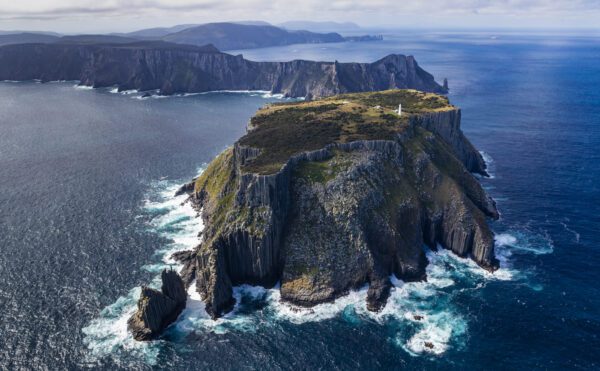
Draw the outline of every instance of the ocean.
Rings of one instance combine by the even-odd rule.
[[[238,304],[232,313],[217,321],[209,320],[197,295],[192,289],[186,310],[160,341],[138,344],[126,332],[126,321],[135,308],[141,285],[157,285],[161,269],[178,265],[169,258],[172,252],[195,247],[203,226],[183,197],[173,197],[177,187],[199,174],[209,161],[243,134],[249,118],[261,105],[285,99],[262,92],[227,92],[143,99],[140,93],[76,88],[74,83],[0,82],[0,331],[0,369],[402,369],[595,369],[600,361],[600,155],[600,37],[557,33],[401,31],[385,34],[382,42],[296,45],[234,52],[253,60],[287,60],[291,58],[370,62],[392,53],[412,54],[439,82],[448,77],[451,102],[463,109],[463,132],[485,156],[492,176],[480,181],[497,202],[502,219],[492,222],[501,269],[493,275],[445,251],[429,252],[428,282],[404,283],[395,279],[391,298],[382,312],[374,314],[365,309],[366,288],[310,310],[295,311],[279,301],[278,290],[244,286],[234,289]],[[425,341],[435,344],[433,350],[423,346]]]

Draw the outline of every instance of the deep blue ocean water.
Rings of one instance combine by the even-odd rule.
[[[205,369],[375,369],[423,368],[428,369],[591,369],[600,367],[600,268],[600,39],[596,36],[550,34],[421,32],[386,35],[383,42],[307,45],[240,51],[248,58],[258,60],[286,60],[292,58],[349,61],[373,61],[391,53],[411,54],[439,80],[449,78],[451,102],[463,108],[463,130],[488,159],[493,177],[481,181],[500,206],[501,220],[493,223],[502,270],[491,276],[470,263],[445,252],[429,253],[428,283],[397,283],[385,311],[376,315],[364,311],[364,289],[330,304],[298,313],[279,303],[277,291],[245,286],[235,290],[240,303],[233,314],[217,322],[207,319],[197,295],[192,295],[183,315],[162,340],[148,344],[134,343],[125,331],[125,321],[134,308],[140,285],[155,281],[158,271],[171,263],[169,253],[195,245],[201,225],[189,208],[172,196],[177,186],[195,176],[214,156],[244,133],[246,123],[257,107],[280,98],[260,94],[224,93],[140,100],[137,94],[112,94],[107,90],[75,89],[72,83],[0,83],[0,369],[152,368]],[[423,346],[425,340],[434,344],[433,351]]]

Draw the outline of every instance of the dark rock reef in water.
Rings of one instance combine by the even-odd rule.
[[[498,264],[494,254],[494,239],[485,217],[498,218],[495,202],[488,197],[472,173],[486,174],[484,160],[460,130],[460,109],[450,105],[446,97],[409,90],[394,90],[384,92],[343,95],[311,102],[271,105],[264,108],[251,120],[246,135],[215,159],[195,182],[190,198],[202,215],[205,225],[202,242],[195,252],[195,260],[187,258],[185,282],[196,280],[196,286],[206,305],[207,312],[215,318],[230,310],[235,302],[231,292],[234,285],[249,284],[271,287],[280,281],[282,299],[296,305],[309,306],[332,300],[368,282],[368,309],[376,311],[385,305],[391,287],[390,274],[404,280],[424,280],[427,261],[423,245],[435,249],[439,245],[463,257],[469,257],[486,270],[494,271]],[[401,117],[396,111],[400,102],[404,106]]]
[[[126,44],[58,43],[48,44],[19,44],[0,47],[0,80],[24,81],[29,80],[54,81],[77,80],[83,85],[97,87],[116,87],[120,90],[156,91],[160,94],[193,93],[222,90],[262,90],[294,97],[318,98],[344,93],[383,90],[397,88],[412,88],[425,91],[444,93],[445,89],[434,81],[433,76],[420,68],[412,56],[391,55],[373,63],[354,63],[320,62],[298,60],[287,62],[255,62],[244,59],[241,55],[235,56],[221,52],[211,45],[201,47],[160,42],[142,42]]]
[[[138,308],[136,312],[128,321],[128,326],[135,339],[141,341],[145,341],[155,339],[167,327],[175,321],[186,305],[187,295],[184,284],[180,276],[174,270],[163,270],[161,275],[162,283],[161,291],[146,287],[142,287],[142,292],[137,304]]]

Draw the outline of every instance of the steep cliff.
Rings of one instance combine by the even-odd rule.
[[[425,280],[426,259],[423,245],[434,249],[439,245],[461,256],[469,257],[486,269],[493,271],[498,266],[494,254],[493,236],[485,217],[498,218],[495,204],[485,193],[471,172],[485,174],[485,165],[481,157],[460,130],[460,110],[449,104],[446,97],[409,90],[393,90],[385,92],[341,95],[312,102],[270,105],[261,110],[251,121],[246,135],[215,159],[196,182],[190,198],[201,212],[206,226],[201,244],[197,249],[195,263],[188,264],[189,283],[193,278],[210,314],[217,318],[234,305],[232,286],[246,283],[272,287],[280,280],[282,299],[298,305],[310,306],[335,299],[349,290],[369,283],[368,308],[376,311],[384,305],[389,294],[391,273],[404,280]],[[395,111],[401,102],[403,109],[402,117]]]
[[[220,90],[263,90],[295,97],[317,98],[343,93],[380,90],[395,88],[412,88],[426,91],[444,93],[445,89],[434,81],[434,77],[420,68],[412,56],[392,55],[370,64],[359,63],[318,62],[298,60],[287,62],[255,62],[244,59],[241,55],[235,56],[220,52],[212,46],[201,47],[160,42],[142,42],[127,44],[82,44],[68,43],[7,45],[0,48],[0,80],[14,80],[21,81],[38,79],[43,82],[61,80],[78,80],[83,85],[98,87],[117,86],[119,90],[157,91],[161,94],[192,93]]]

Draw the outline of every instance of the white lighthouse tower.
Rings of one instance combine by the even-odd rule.
[[[402,114],[402,106],[403,105],[399,104],[397,113],[398,113],[399,116],[403,115]]]

